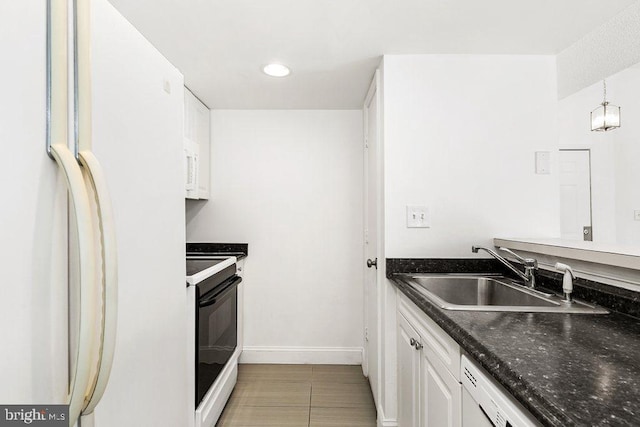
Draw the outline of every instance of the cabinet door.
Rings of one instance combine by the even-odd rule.
[[[398,425],[401,427],[419,427],[420,402],[420,366],[421,352],[414,347],[414,342],[420,342],[420,337],[403,316],[398,313],[397,336],[398,390]]]
[[[455,378],[446,368],[442,362],[429,356],[429,352],[426,349],[421,352],[421,398],[422,408],[421,427],[460,427],[461,423],[461,385]]]

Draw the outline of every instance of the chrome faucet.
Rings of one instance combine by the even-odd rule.
[[[477,254],[479,250],[483,250],[491,255],[524,280],[526,286],[532,289],[535,289],[535,271],[537,270],[538,266],[537,260],[530,258],[523,258],[505,247],[499,247],[498,249],[511,255],[524,265],[524,273],[517,269],[508,261],[498,253],[488,248],[476,246],[472,246],[472,252]]]

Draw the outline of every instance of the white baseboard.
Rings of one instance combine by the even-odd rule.
[[[273,364],[333,364],[360,365],[362,362],[362,355],[363,349],[360,347],[275,347],[245,346],[239,360],[240,363]]]
[[[382,408],[378,406],[377,409],[377,427],[398,427],[398,424],[397,419],[387,419],[384,414],[384,412]]]

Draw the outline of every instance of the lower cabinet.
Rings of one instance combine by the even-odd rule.
[[[403,316],[399,314],[397,317],[398,325],[397,334],[398,344],[397,348],[398,368],[398,423],[399,427],[409,426],[418,426],[420,417],[420,406],[419,402],[420,394],[420,375],[421,351],[415,349],[416,340],[420,340],[419,335]]]
[[[433,427],[438,426],[447,426],[452,427],[461,425],[461,414],[462,402],[461,398],[462,386],[445,367],[439,366],[441,362],[429,358],[426,352],[422,352],[421,375],[420,374],[421,388],[421,392],[420,404],[422,408],[420,422],[416,425]]]
[[[398,403],[398,427],[461,427],[462,386],[459,380],[460,348],[453,340],[430,319],[405,298],[401,297],[399,301],[397,321]]]

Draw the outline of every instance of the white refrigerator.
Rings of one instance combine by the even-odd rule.
[[[185,229],[182,150],[183,76],[105,0],[91,1],[92,150],[102,166],[110,192],[118,252],[118,313],[113,364],[104,395],[94,411],[96,427],[156,426],[181,427],[192,424],[193,415],[187,378],[190,366],[187,356],[187,315],[185,277]],[[47,4],[46,0],[0,1],[0,50],[3,59],[0,74],[3,89],[0,93],[0,256],[0,404],[66,404],[78,335],[75,308],[78,298],[74,285],[79,255],[73,249],[74,228],[64,176],[45,150],[46,126]],[[73,135],[73,109],[69,108],[69,135]]]

